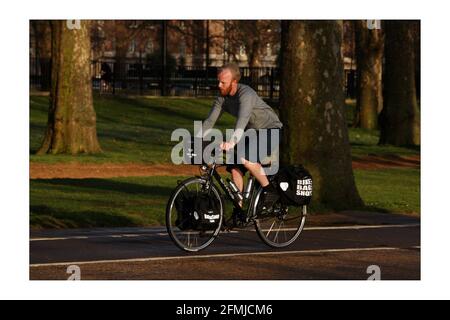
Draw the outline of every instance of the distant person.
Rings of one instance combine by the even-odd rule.
[[[110,85],[112,78],[112,72],[111,68],[108,63],[104,62],[101,65],[101,91],[105,92],[109,91]]]

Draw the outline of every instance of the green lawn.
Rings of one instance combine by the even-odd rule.
[[[86,179],[69,179],[31,180],[30,195],[31,227],[36,228],[62,228],[136,226],[163,225],[165,208],[168,198],[178,181],[187,177],[147,177],[144,178]],[[355,171],[356,180],[359,191],[369,210],[384,211],[404,213],[420,213],[420,170],[388,169],[375,171],[359,170]],[[227,208],[231,209],[231,204],[227,204]]]
[[[53,228],[98,227],[137,226],[163,224],[165,207],[167,201],[178,179],[174,177],[149,177],[145,178],[88,179],[47,179],[31,180],[30,185],[30,223],[32,227]]]
[[[94,102],[97,115],[97,129],[99,141],[104,153],[99,155],[83,155],[74,157],[65,155],[46,155],[38,156],[34,154],[42,142],[47,120],[48,104],[48,97],[30,96],[30,161],[50,163],[61,162],[93,162],[97,163],[110,162],[128,162],[161,163],[170,162],[171,147],[177,143],[170,141],[172,131],[177,128],[186,128],[193,133],[193,120],[205,120],[211,107],[212,99],[208,98],[129,98],[105,96],[95,96]],[[349,133],[353,156],[358,157],[370,154],[392,154],[405,155],[418,154],[420,150],[387,146],[378,146],[379,131],[372,131],[350,128]],[[218,129],[234,128],[235,118],[225,113],[217,124]],[[347,108],[348,120],[352,118],[354,102],[347,100]]]
[[[394,169],[372,170],[355,170],[355,177],[359,193],[363,199],[368,209],[380,212],[390,212],[420,214],[420,169],[410,169],[396,168]]]
[[[170,162],[171,148],[177,143],[170,141],[172,130],[179,128],[186,128],[193,133],[193,120],[205,120],[211,106],[212,99],[176,98],[155,98],[139,99],[115,97],[96,96],[94,105],[97,115],[97,130],[99,141],[104,153],[99,155],[84,155],[80,156],[50,155],[38,156],[34,154],[42,142],[47,119],[48,105],[48,97],[31,96],[30,101],[30,161],[51,163],[58,162],[93,162],[97,163],[108,162],[128,162],[161,163]],[[234,120],[232,116],[225,114],[218,123],[218,129],[234,128]]]
[[[382,146],[378,146],[379,136],[379,130],[368,130],[351,127],[354,121],[354,116],[356,105],[355,100],[346,99],[346,108],[347,122],[349,126],[349,137],[352,148],[352,154],[354,158],[358,158],[364,156],[376,154],[377,155],[390,155],[388,154],[403,155],[407,156],[419,154],[420,150],[417,148],[408,148],[389,146],[390,145]]]
[[[47,119],[48,97],[31,96],[30,101],[30,161],[47,163],[79,161],[100,163],[111,162],[119,163],[128,162],[161,163],[170,162],[170,151],[175,142],[170,141],[171,132],[177,128],[187,128],[192,132],[193,120],[203,120],[209,112],[212,99],[178,98],[130,98],[103,96],[95,96],[98,136],[104,153],[100,155],[68,156],[35,156],[35,152],[41,144]],[[112,227],[117,226],[144,226],[164,224],[164,214],[166,202],[177,181],[187,177],[144,177],[139,178],[89,179],[42,179],[30,181],[30,223],[33,228]],[[420,214],[420,169],[384,169],[382,170],[354,170],[358,189],[369,210]],[[377,145],[379,132],[350,128],[349,132],[353,157],[358,158],[367,155],[418,155],[420,150]],[[219,129],[232,128],[235,120],[229,115],[225,114],[218,123]],[[352,119],[354,103],[347,100],[348,121]],[[313,206],[313,211],[321,211]]]

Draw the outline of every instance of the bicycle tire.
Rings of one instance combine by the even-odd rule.
[[[272,217],[270,216],[262,218],[258,218],[257,210],[260,197],[262,192],[261,186],[260,188],[255,194],[251,209],[252,216],[256,217],[254,221],[254,225],[257,233],[260,239],[267,245],[274,248],[283,248],[287,247],[296,241],[302,232],[306,221],[307,211],[307,205],[299,207],[298,206],[298,210],[300,210],[299,221],[298,225],[282,230],[285,237],[285,241],[275,241],[278,237],[279,232],[285,221],[287,221],[290,219],[282,220],[278,217]],[[261,220],[266,219],[270,221],[271,218],[280,220],[282,223],[280,228],[274,239],[270,239],[269,234],[274,226],[270,227],[269,233],[265,232],[267,231],[265,224],[264,226]]]
[[[187,244],[182,241],[179,236],[181,234],[185,235],[186,231],[180,230],[177,226],[172,223],[175,216],[171,214],[176,213],[175,204],[176,197],[179,196],[183,189],[192,184],[197,183],[202,184],[206,183],[206,180],[199,177],[193,177],[183,181],[174,189],[166,207],[166,226],[168,234],[174,243],[181,249],[188,252],[197,252],[206,248],[216,239],[220,232],[222,226],[224,214],[224,204],[220,193],[215,185],[211,183],[210,187],[217,200],[220,201],[220,216],[218,226],[216,229],[209,233],[209,238],[205,242],[200,245],[194,246],[189,246],[189,234]],[[190,231],[194,237],[196,234],[200,237],[201,231]]]

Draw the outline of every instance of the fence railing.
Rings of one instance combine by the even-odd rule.
[[[92,62],[92,80],[93,90],[103,94],[130,94],[158,96],[162,95],[171,96],[214,96],[218,94],[217,83],[217,67],[210,67],[180,66],[168,65],[164,75],[162,66],[143,62],[130,62],[104,61],[98,60]],[[278,68],[265,67],[255,68],[243,67],[241,71],[241,83],[248,84],[262,97],[274,100],[279,99],[280,81],[280,72]],[[50,59],[30,59],[30,90],[48,91],[50,87],[51,63]],[[355,89],[355,70],[347,70],[345,77],[346,91],[347,97],[354,97]]]
[[[93,61],[93,89],[105,93],[127,93],[149,95],[190,96],[212,96],[218,94],[217,85],[217,67],[173,66],[167,66],[164,78],[162,66],[144,63],[124,63],[100,61]],[[274,99],[278,97],[279,91],[279,80],[278,69],[274,68],[241,68],[242,75],[241,82],[252,86],[261,96]]]
[[[51,77],[51,59],[42,59],[30,58],[30,90],[46,91],[50,91]]]

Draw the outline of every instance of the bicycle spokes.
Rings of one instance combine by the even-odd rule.
[[[222,203],[218,192],[213,186],[209,189],[205,188],[205,180],[198,178],[192,178],[180,183],[175,190],[170,200],[166,212],[166,223],[169,234],[174,242],[182,249],[188,251],[198,251],[207,247],[215,238],[219,232],[222,224],[223,214]],[[215,208],[215,210],[197,206],[199,199],[204,199]]]
[[[280,205],[267,215],[257,217],[255,224],[258,234],[263,241],[270,246],[275,247],[285,247],[293,243],[298,237],[302,231],[305,222],[306,214],[306,207],[290,207]]]

